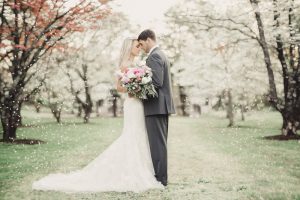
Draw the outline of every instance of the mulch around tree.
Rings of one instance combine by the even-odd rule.
[[[264,139],[271,140],[287,141],[288,140],[300,140],[300,135],[296,134],[294,135],[279,135],[269,136],[265,136]]]
[[[14,140],[9,141],[11,142],[7,142],[7,144],[24,144],[29,145],[42,144],[46,143],[45,141],[34,139],[16,139]],[[1,139],[0,142],[4,143],[3,139]]]

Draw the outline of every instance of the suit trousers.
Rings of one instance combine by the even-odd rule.
[[[168,126],[169,116],[170,115],[167,114],[163,115],[150,115],[145,117],[146,127],[148,135],[151,154],[156,179],[166,186],[168,181],[167,166],[167,148]]]

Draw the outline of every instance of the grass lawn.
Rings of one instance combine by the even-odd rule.
[[[33,126],[19,128],[17,134],[19,138],[31,138],[45,140],[47,144],[35,145],[16,145],[0,143],[0,199],[14,200],[23,199],[49,199],[53,200],[78,199],[178,199],[224,200],[243,199],[257,199],[261,200],[268,199],[300,199],[300,143],[296,141],[272,141],[263,139],[264,136],[279,134],[279,129],[281,125],[281,118],[277,113],[269,112],[252,112],[247,114],[245,122],[238,121],[235,128],[226,128],[227,120],[213,115],[204,115],[199,118],[193,118],[171,117],[168,142],[169,164],[169,185],[164,191],[152,190],[139,194],[131,193],[121,193],[109,192],[105,193],[67,194],[59,192],[53,192],[31,191],[32,182],[50,173],[65,172],[81,168],[91,161],[119,136],[122,129],[122,118],[92,118],[90,124],[83,124],[80,118],[62,116],[63,123],[59,126],[50,115],[45,113],[36,114],[26,110],[22,112],[24,117],[23,124],[29,124]]]

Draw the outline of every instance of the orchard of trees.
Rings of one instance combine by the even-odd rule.
[[[9,141],[15,139],[17,127],[20,125],[22,103],[33,95],[38,92],[46,79],[46,66],[38,62],[55,52],[63,52],[70,47],[66,39],[76,32],[81,32],[98,29],[97,23],[110,15],[110,9],[105,6],[106,1],[91,1],[83,0],[74,5],[69,5],[66,1],[60,0],[51,0],[47,1],[41,0],[1,0],[0,16],[1,20],[0,29],[0,45],[1,49],[0,56],[1,65],[0,84],[0,108],[1,122],[3,129],[3,141]],[[36,74],[45,74],[34,87],[28,87],[29,83],[36,78]],[[60,65],[55,65],[56,71]],[[51,96],[58,96],[52,92]]]
[[[174,69],[179,84],[189,88],[190,96],[199,96],[210,98],[223,95],[227,99],[226,108],[230,126],[234,125],[233,114],[233,107],[239,107],[243,113],[246,108],[255,104],[258,97],[264,96],[267,101],[282,117],[282,134],[288,136],[295,135],[300,126],[300,78],[299,74],[300,60],[300,18],[297,14],[300,10],[300,1],[288,0],[279,1],[275,0],[261,1],[255,0],[233,1],[226,12],[217,12],[209,1],[197,0],[183,2],[169,10],[166,14],[175,31],[179,31],[184,40],[176,40],[185,46]]]
[[[192,116],[192,112],[202,113],[205,108],[209,108],[207,112],[222,111],[228,119],[228,127],[234,126],[239,112],[242,120],[246,120],[245,114],[248,110],[259,109],[270,106],[282,115],[282,136],[295,136],[300,126],[300,22],[300,2],[295,0],[269,0],[265,1],[251,0],[233,1],[225,12],[216,9],[211,2],[203,0],[183,0],[165,12],[168,28],[164,35],[159,35],[159,42],[171,62],[174,97],[178,115]],[[108,0],[82,0],[72,4],[62,0],[0,0],[0,112],[4,143],[16,140],[17,127],[22,126],[21,109],[25,102],[33,105],[38,113],[42,106],[47,107],[57,122],[62,123],[62,112],[69,112],[83,118],[83,123],[88,123],[94,111],[99,116],[99,109],[108,101],[110,110],[116,117],[118,112],[118,100],[122,98],[114,89],[114,72],[117,66],[120,47],[123,39],[128,34],[135,35],[140,32],[139,28],[132,25],[124,14],[116,12],[110,8]]]

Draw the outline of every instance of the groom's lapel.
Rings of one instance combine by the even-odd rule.
[[[146,60],[146,62],[151,55],[152,53],[153,55],[153,52],[157,50],[159,47],[157,45],[157,48],[156,46],[148,56]]]

